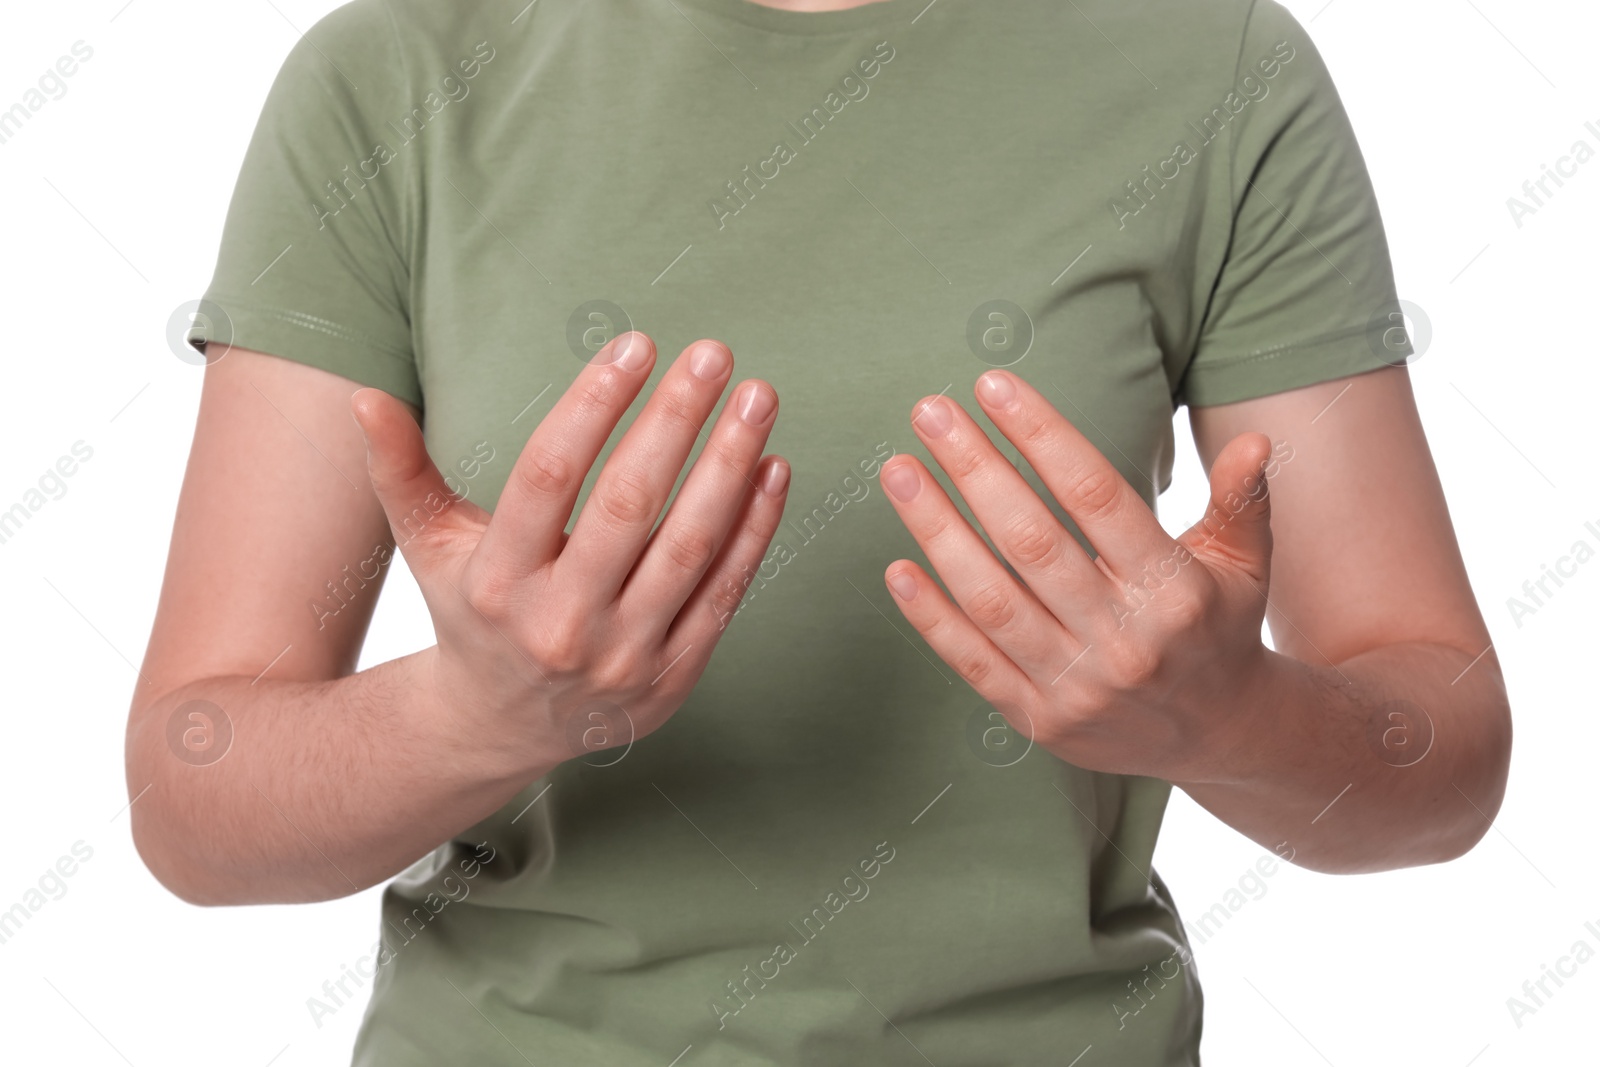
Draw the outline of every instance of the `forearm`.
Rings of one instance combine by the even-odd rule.
[[[1403,644],[1373,650],[1332,667],[1319,667],[1269,651],[1261,678],[1239,711],[1240,732],[1207,781],[1175,782],[1218,817],[1265,847],[1289,843],[1296,864],[1329,873],[1357,873],[1446,861],[1465,853],[1486,831],[1502,800],[1512,732],[1504,688],[1493,652],[1477,660],[1462,651],[1437,645]]]
[[[529,782],[551,769],[555,762],[520,757],[462,721],[433,681],[433,648],[337,680],[316,682],[215,678],[192,682],[131,715],[126,760],[135,842],[151,871],[180,897],[201,904],[287,903],[332,899],[369,887],[395,874],[447,839],[498,810]],[[223,708],[234,732],[225,756],[202,766],[178,757],[168,739],[168,722],[182,705],[199,699]]]

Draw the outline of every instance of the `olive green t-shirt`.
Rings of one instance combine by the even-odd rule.
[[[1013,735],[903,621],[881,582],[888,561],[921,557],[876,482],[885,458],[922,450],[908,423],[916,399],[943,391],[975,412],[974,378],[1004,364],[1044,391],[1153,503],[1172,475],[1174,407],[1230,403],[1403,362],[1388,249],[1363,158],[1326,69],[1303,29],[1273,0],[887,0],[835,13],[794,13],[728,0],[354,0],[315,25],[284,62],[243,164],[208,298],[217,336],[385,389],[423,407],[427,445],[454,488],[490,509],[526,437],[598,345],[629,325],[653,336],[664,358],[703,335],[729,343],[740,375],[766,378],[782,397],[772,445],[794,468],[785,521],[696,690],[672,719],[650,737],[576,757],[391,884],[385,894],[370,1005],[354,1053],[358,1065],[549,1064],[666,1067],[1113,1064],[1136,1067],[1197,1063],[1202,997],[1182,921],[1150,862],[1170,785],[1081,770]]]

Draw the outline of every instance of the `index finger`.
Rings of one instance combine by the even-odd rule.
[[[1171,552],[1177,543],[1162,529],[1149,505],[1103,454],[1067,419],[1037,391],[1019,377],[1002,370],[990,370],[979,378],[974,394],[998,429],[1012,442],[1083,533],[1106,566],[1121,579],[1130,580],[1152,560]]]
[[[561,551],[564,532],[585,478],[617,424],[648,378],[656,354],[652,340],[641,332],[627,332],[616,337],[599,351],[536,427],[516,461],[478,547],[481,558],[505,577],[525,576],[551,563]]]

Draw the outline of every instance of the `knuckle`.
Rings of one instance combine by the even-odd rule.
[[[1081,472],[1072,489],[1073,508],[1068,509],[1084,517],[1095,518],[1104,517],[1115,509],[1120,499],[1120,476],[1108,466],[1096,465]]]
[[[582,379],[575,396],[576,415],[578,420],[582,421],[600,417],[610,410],[618,387],[617,376],[613,370],[592,378]]]
[[[634,655],[618,648],[591,666],[588,673],[590,682],[599,691],[610,693],[622,693],[637,687],[642,672]]]
[[[975,689],[981,688],[993,674],[994,668],[990,658],[979,649],[964,649],[954,654],[950,664],[960,677]]]
[[[1018,565],[1028,567],[1048,567],[1057,561],[1061,550],[1060,538],[1066,535],[1050,530],[1036,518],[1030,517],[1015,522],[1008,531],[1005,542],[1009,555]]]
[[[746,513],[744,521],[751,532],[754,542],[749,548],[749,552],[758,567],[762,561],[762,555],[771,543],[779,528],[783,514],[783,507],[763,495],[756,504]]]
[[[752,556],[757,566],[761,563],[761,556],[777,532],[783,513],[782,509],[764,498],[744,511],[729,535],[729,543],[734,547],[734,551],[739,557]],[[738,533],[741,525],[748,532],[743,534]]]
[[[948,459],[941,460],[941,464],[954,479],[967,479],[977,473],[985,464],[987,457],[982,449],[975,447],[969,442],[958,442]]]
[[[656,512],[654,496],[645,478],[636,472],[623,470],[613,473],[598,486],[595,493],[598,505],[605,514],[617,524],[623,526],[634,526],[651,520]]]
[[[567,626],[544,627],[534,632],[526,643],[531,657],[547,671],[558,674],[575,674],[584,670],[588,663],[588,652],[585,642],[575,627]]]
[[[746,479],[750,478],[745,456],[739,449],[732,447],[718,435],[713,435],[707,442],[697,463],[711,463],[725,472]]]
[[[1052,436],[1050,422],[1030,407],[1026,407],[1016,427],[1014,442],[1018,444],[1027,443],[1031,444],[1047,442]]]
[[[956,616],[942,614],[920,627],[924,639],[939,652],[942,659],[965,681],[976,689],[981,689],[983,685],[994,673],[994,664],[989,651],[981,640],[974,641],[966,630],[956,624]]]
[[[568,491],[575,482],[573,465],[560,453],[544,448],[535,448],[517,464],[515,469],[524,486],[540,495],[559,495]]]
[[[688,385],[675,389],[659,389],[652,399],[655,407],[655,416],[665,422],[678,424],[679,428],[686,428],[692,432],[697,432],[701,423],[700,410],[692,391]]]
[[[1173,626],[1181,630],[1188,630],[1200,625],[1209,613],[1209,605],[1205,596],[1191,590],[1179,588],[1174,590],[1163,605],[1163,611]]]
[[[713,614],[718,619],[721,626],[725,626],[729,618],[736,612],[742,601],[745,590],[749,583],[749,572],[745,571],[740,578],[729,575],[719,575],[709,587],[709,603]]]
[[[488,568],[473,578],[462,592],[469,605],[479,614],[493,622],[503,622],[512,616],[518,593],[518,583],[504,570],[497,568]]]
[[[717,546],[714,537],[707,531],[697,527],[678,525],[665,532],[662,538],[662,548],[671,563],[684,571],[698,573],[708,565],[713,557]]]
[[[935,515],[925,520],[920,539],[927,545],[941,545],[954,540],[958,540],[962,532],[961,524],[944,515]]]
[[[1160,658],[1154,646],[1149,642],[1136,638],[1126,638],[1110,643],[1106,651],[1106,658],[1112,684],[1118,689],[1134,689],[1148,684],[1156,678],[1160,665]]]
[[[1013,592],[998,584],[991,584],[977,590],[969,598],[965,606],[968,616],[982,629],[991,631],[1004,629],[1015,620],[1017,612],[1016,598]]]

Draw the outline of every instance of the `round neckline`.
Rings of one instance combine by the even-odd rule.
[[[830,11],[804,12],[773,7],[750,0],[669,0],[697,10],[772,32],[800,36],[812,36],[847,32],[884,25],[909,24],[912,7],[920,2],[924,6],[927,0],[876,0],[850,8]]]

